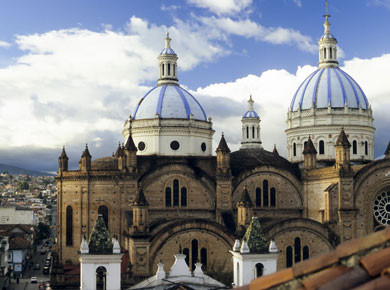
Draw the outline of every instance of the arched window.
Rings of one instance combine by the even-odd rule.
[[[188,248],[184,248],[183,253],[185,255],[186,255],[185,261],[186,261],[187,266],[189,266],[189,249]]]
[[[98,208],[98,214],[101,214],[102,216],[107,229],[108,229],[108,208],[105,206],[103,205]]]
[[[352,144],[353,150],[353,154],[357,154],[357,141],[355,140],[353,140],[353,146]]]
[[[179,182],[176,178],[173,182],[173,206],[179,206]]]
[[[67,206],[66,211],[66,245],[73,245],[73,210],[71,206]]]
[[[164,64],[162,64],[162,75],[163,77],[165,72],[164,71]]]
[[[99,290],[106,290],[106,279],[107,271],[105,267],[101,266],[96,269],[96,289]]]
[[[292,266],[293,262],[292,253],[292,247],[290,246],[289,245],[286,249],[286,266],[287,268]]]
[[[276,191],[274,187],[273,186],[270,190],[270,205],[271,207],[275,207],[276,205]]]
[[[255,202],[256,206],[259,207],[261,206],[261,188],[257,187],[255,193],[256,191]]]
[[[182,187],[181,190],[181,206],[187,206],[187,191],[186,187]]]
[[[269,181],[265,180],[263,182],[263,205],[264,207],[268,207],[268,182]]]
[[[202,248],[200,253],[201,257],[201,263],[205,270],[207,267],[207,250],[206,248]]]
[[[325,49],[324,47],[323,52],[324,59],[326,59],[326,47]]]
[[[165,191],[165,201],[166,207],[171,207],[171,188],[169,187],[167,187]]]
[[[368,155],[368,143],[366,140],[364,146],[365,144],[365,155]]]
[[[296,156],[296,143],[293,143],[293,156]]]
[[[249,128],[247,125],[246,130],[247,139],[249,139]]]
[[[255,136],[255,128],[253,125],[252,130],[252,137],[254,140]]]
[[[324,142],[325,141],[321,140],[319,142],[319,154],[323,155],[324,153],[325,155],[325,149]]]
[[[192,270],[196,269],[195,268],[195,263],[197,262],[198,258],[198,241],[195,239],[193,239],[191,244],[192,246]]]
[[[256,278],[259,277],[261,277],[263,274],[264,269],[264,265],[262,263],[258,263],[255,265],[256,273]]]
[[[175,76],[175,70],[176,66],[177,65],[173,64],[173,76]]]
[[[309,258],[309,248],[308,246],[304,246],[303,249],[303,260],[305,260]]]
[[[168,76],[170,76],[170,63],[168,63]]]
[[[329,53],[330,55],[329,56],[331,60],[332,58],[332,47],[329,48]]]
[[[236,265],[237,273],[237,278],[236,276],[237,280],[237,285],[240,285],[240,273],[239,275],[240,271],[239,263],[238,261]]]
[[[297,263],[301,261],[301,241],[299,237],[296,237],[294,240],[294,262]]]

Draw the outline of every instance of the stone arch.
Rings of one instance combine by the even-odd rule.
[[[326,251],[334,249],[339,242],[339,238],[325,226],[311,219],[297,218],[295,219],[289,219],[269,225],[264,230],[267,234],[268,240],[274,239],[280,252],[278,259],[278,270],[282,269],[286,267],[286,249],[294,244],[294,239],[300,238],[302,247],[306,246],[310,251],[310,257],[318,255]]]
[[[164,224],[152,233],[153,237],[150,242],[150,259],[149,268],[150,273],[154,273],[156,269],[156,264],[162,259],[168,270],[174,261],[174,255],[179,251],[179,245],[183,248],[187,248],[186,239],[190,240],[197,239],[199,243],[198,248],[200,253],[202,248],[206,248],[209,262],[207,266],[210,267],[224,265],[224,270],[231,271],[231,257],[228,251],[231,249],[234,243],[234,234],[229,232],[222,226],[214,221],[199,219],[189,219],[168,224]]]
[[[302,186],[299,180],[293,174],[286,170],[269,166],[260,166],[252,170],[241,173],[238,177],[233,180],[233,206],[235,205],[242,191],[243,186],[246,185],[251,197],[252,201],[255,201],[255,190],[258,184],[262,184],[262,179],[267,179],[269,182],[269,188],[276,187],[276,195],[279,199],[279,203],[277,200],[277,205],[282,208],[285,206],[288,207],[284,201],[281,201],[282,186],[288,186],[291,190],[290,194],[291,194],[294,201],[295,206],[293,207],[302,208],[303,206],[303,201]],[[270,184],[270,178],[272,179],[274,176],[278,183],[282,182],[286,184],[279,184],[273,186],[272,181]],[[261,176],[261,179],[257,179]],[[285,197],[285,194],[282,196]]]
[[[363,236],[374,231],[374,215],[373,204],[378,194],[383,191],[390,191],[390,159],[382,159],[384,160],[375,161],[367,165],[356,174],[354,180],[354,207],[358,209],[356,220],[357,237]]]
[[[161,196],[165,195],[165,189],[166,183],[171,181],[176,178],[180,180],[186,184],[187,192],[187,203],[188,209],[191,195],[191,191],[195,192],[195,190],[190,187],[195,187],[198,198],[203,196],[202,205],[201,203],[202,208],[214,209],[216,204],[215,183],[208,175],[202,172],[196,172],[188,166],[180,164],[171,164],[163,166],[157,168],[152,171],[145,174],[139,180],[142,184],[146,198],[149,202],[151,208],[154,206],[152,201],[156,200],[156,197],[149,198],[152,190],[155,194],[160,191]]]

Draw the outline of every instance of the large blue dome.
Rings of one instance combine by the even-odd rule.
[[[302,110],[314,108],[327,108],[329,104],[333,108],[342,108],[346,105],[350,108],[358,109],[361,105],[361,109],[368,109],[369,105],[368,101],[363,91],[357,83],[346,73],[338,67],[326,67],[324,68],[319,68],[314,72],[300,85],[293,98],[290,107],[291,111],[296,111],[300,108]]]
[[[166,84],[164,85],[158,86],[150,90],[139,102],[132,117],[134,120],[158,118],[166,118],[189,119],[192,113],[193,118],[198,120],[207,121],[206,113],[198,101],[188,92],[186,90],[175,84]]]

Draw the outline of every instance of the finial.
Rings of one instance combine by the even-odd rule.
[[[248,101],[248,111],[253,111],[253,106],[254,102],[252,98],[252,96],[250,93],[250,97]]]
[[[166,34],[165,43],[165,48],[171,48],[170,46],[171,38],[169,37],[169,33],[167,30]]]
[[[222,132],[222,137],[224,137],[224,132]]]

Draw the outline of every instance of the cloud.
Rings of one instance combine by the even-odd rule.
[[[217,132],[214,141],[218,142],[221,132],[223,131],[231,149],[238,149],[241,141],[241,119],[247,108],[247,101],[251,93],[255,103],[255,110],[259,113],[261,120],[261,136],[264,148],[272,151],[273,144],[277,144],[278,151],[282,155],[287,156],[285,129],[286,114],[293,95],[298,87],[309,74],[317,68],[311,66],[298,67],[295,75],[284,70],[268,70],[259,75],[249,75],[231,82],[211,84],[203,88],[199,88],[192,93],[196,96],[201,96],[206,112],[215,112],[220,108],[224,115],[219,114],[213,115],[214,128]],[[387,127],[390,122],[390,117],[388,113],[390,109],[390,88],[388,84],[388,76],[390,72],[390,53],[370,59],[362,59],[356,58],[346,61],[343,69],[357,81],[365,92],[372,107],[375,120],[374,124],[376,128],[375,143],[376,156],[382,155],[389,141],[388,131]],[[232,107],[227,104],[231,103]]]
[[[226,33],[225,39],[229,35],[236,35],[248,38],[253,38],[258,41],[262,41],[279,45],[295,45],[300,49],[312,53],[317,53],[318,47],[313,41],[311,37],[303,35],[298,31],[290,28],[276,27],[265,27],[249,19],[237,20],[227,17],[217,17],[213,16],[211,17],[201,17],[200,20],[203,24],[207,26],[209,31],[211,31],[215,34],[222,33]]]
[[[251,6],[252,2],[252,0],[220,0],[216,1],[204,0],[187,0],[188,3],[194,5],[198,7],[207,9],[214,13],[218,15],[227,14],[235,14],[241,12],[246,9],[247,9]]]
[[[302,1],[300,0],[292,0],[298,7],[302,7]]]
[[[0,47],[2,47],[7,48],[11,46],[11,44],[7,42],[3,41],[0,41]]]
[[[390,0],[369,0],[368,3],[368,5],[378,6],[382,6],[388,9],[390,9]]]

